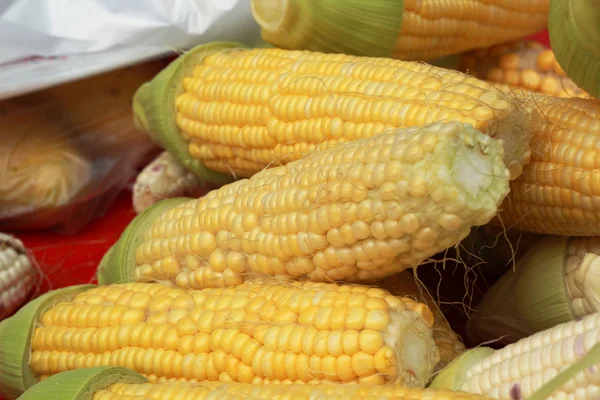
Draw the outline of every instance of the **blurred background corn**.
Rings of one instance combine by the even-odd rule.
[[[532,399],[534,394],[552,381],[557,375],[580,362],[589,354],[597,355],[598,345],[600,337],[600,313],[593,313],[579,320],[560,324],[525,338],[496,351],[488,348],[479,348],[467,351],[454,363],[435,377],[430,387],[465,391],[476,394],[482,394],[499,400]],[[591,360],[589,368],[579,368],[568,375],[570,377],[564,385],[560,385],[550,396],[536,396],[536,400],[542,398],[550,400],[557,399],[591,399],[600,396],[597,374],[600,365]]]
[[[552,96],[565,97],[590,97],[587,93],[577,86],[565,73],[557,62],[552,50],[535,41],[525,39],[496,45],[492,47],[474,50],[462,55],[459,59],[458,68],[461,71],[498,86],[502,85],[507,88],[521,88]]]
[[[378,281],[374,286],[388,291],[392,294],[398,296],[409,297],[421,303],[427,304],[434,316],[433,337],[440,352],[440,361],[436,367],[436,371],[443,368],[465,351],[465,346],[460,337],[451,328],[435,300],[430,296],[425,287],[420,286],[416,280],[413,270],[407,270]]]
[[[35,287],[36,282],[39,277],[33,261],[30,257],[25,247],[21,241],[12,235],[0,233],[0,320],[4,319],[12,314],[27,301]]]
[[[501,344],[512,343],[522,338],[563,323],[600,311],[600,238],[558,237],[543,237],[516,264],[515,270],[509,269],[488,291],[467,324],[467,332],[470,338],[477,343],[492,341]]]
[[[478,130],[504,142],[505,160],[513,179],[520,175],[531,155],[529,146],[533,129],[539,125],[539,115],[535,109],[479,80],[454,71],[414,62],[273,49],[246,49],[214,43],[197,47],[175,61],[152,81],[138,89],[134,103],[140,126],[177,157],[181,163],[209,180],[215,180],[214,172],[239,178],[248,177],[267,167],[293,161],[326,145],[368,137],[399,127],[421,126],[441,121],[454,121],[471,124]],[[202,168],[212,170],[213,174],[203,172]]]
[[[313,153],[302,159],[282,166],[264,170],[247,180],[241,180],[222,187],[197,200],[191,200],[159,212],[155,207],[138,216],[102,261],[98,273],[100,284],[135,280],[167,282],[183,288],[196,288],[234,286],[257,274],[316,281],[373,281],[417,265],[425,259],[456,244],[469,234],[471,227],[485,224],[496,215],[498,205],[508,193],[508,172],[502,161],[502,143],[478,132],[469,125],[452,122],[396,130],[370,138],[351,141]]]
[[[206,382],[195,384],[189,382],[147,383],[144,377],[130,370],[117,367],[95,367],[59,373],[35,385],[24,393],[19,400],[33,400],[55,398],[58,394],[62,400],[79,400],[82,395],[89,396],[90,400],[127,400],[138,399],[167,400],[177,399],[194,400],[259,400],[270,399],[319,400],[323,399],[336,400],[364,400],[368,399],[387,400],[414,400],[418,399],[439,400],[486,400],[486,397],[460,392],[405,387],[401,385],[356,385],[324,383],[317,385],[277,384],[254,385],[241,383],[221,382]]]
[[[482,48],[524,37],[544,29],[547,25],[549,0],[516,1],[512,0],[406,0],[402,1],[386,0],[375,0],[367,2],[359,0],[252,0],[252,9],[255,20],[260,24],[263,39],[280,48],[383,57],[391,57],[407,60],[428,60],[477,48]]]
[[[428,306],[408,298],[393,296],[385,290],[356,285],[263,281],[230,288],[189,291],[156,283],[133,283],[84,288],[77,293],[50,292],[45,300],[47,306],[28,305],[21,310],[28,320],[5,320],[0,326],[4,340],[0,346],[0,354],[5,360],[15,342],[11,331],[31,327],[30,347],[21,355],[0,366],[0,376],[19,363],[27,363],[33,375],[42,379],[63,371],[96,366],[117,366],[129,368],[142,374],[151,382],[181,381],[200,382],[204,381],[241,382],[257,384],[278,383],[337,382],[373,384],[396,383],[411,387],[424,387],[428,382],[439,359],[439,352],[432,336],[433,316]],[[0,382],[10,388],[11,382]]]

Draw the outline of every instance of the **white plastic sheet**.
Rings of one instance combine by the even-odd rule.
[[[6,98],[166,55],[207,41],[237,41],[251,45],[260,43],[260,29],[251,16],[250,0],[0,0],[0,99]]]

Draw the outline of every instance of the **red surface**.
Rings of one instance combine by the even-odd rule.
[[[94,282],[94,276],[97,265],[110,246],[117,241],[120,235],[129,222],[135,217],[131,201],[131,192],[126,189],[109,209],[104,216],[96,220],[81,233],[71,237],[58,235],[50,233],[19,233],[18,236],[33,253],[41,269],[47,278],[41,288],[40,293],[48,290],[67,286]],[[548,32],[544,31],[530,37],[549,47]]]

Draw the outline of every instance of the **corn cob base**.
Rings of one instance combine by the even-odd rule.
[[[129,368],[145,375],[150,382],[182,381],[199,382],[205,381],[240,382],[259,384],[277,383],[338,382],[370,384],[400,383],[408,387],[425,387],[439,359],[439,353],[432,336],[433,316],[427,305],[391,295],[383,290],[363,286],[292,282],[288,284],[262,282],[242,285],[235,288],[188,291],[159,284],[128,284],[93,287],[74,287],[53,291],[23,308],[13,317],[0,324],[0,358],[7,361],[0,364],[0,386],[4,393],[18,395],[38,380],[68,370],[97,366],[119,366]],[[15,370],[25,375],[17,377],[11,376]]]
[[[184,399],[189,400],[263,400],[267,399],[280,400],[286,399],[301,400],[364,400],[368,399],[389,400],[410,400],[417,399],[440,400],[487,400],[486,397],[460,392],[441,390],[407,388],[400,385],[340,385],[336,384],[298,385],[269,384],[260,386],[240,383],[225,383],[205,382],[200,385],[185,383],[173,383],[151,384],[146,382],[144,377],[130,370],[116,367],[95,367],[60,373],[32,387],[21,396],[19,400],[36,400],[40,398],[52,398],[60,392],[61,400],[127,400],[140,398],[158,400]]]
[[[374,281],[417,265],[425,259],[457,243],[467,236],[472,226],[485,224],[497,213],[497,203],[507,195],[508,172],[502,161],[502,144],[465,125],[456,123],[437,123],[421,128],[404,128],[370,138],[348,142],[313,153],[300,160],[262,171],[251,178],[226,185],[198,200],[161,202],[136,218],[101,264],[98,275],[100,283],[159,281],[185,288],[225,287],[240,284],[257,274],[314,281]]]

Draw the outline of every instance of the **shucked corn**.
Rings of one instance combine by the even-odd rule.
[[[19,400],[36,400],[40,398],[51,398],[55,395],[60,395],[61,400],[79,400],[81,395],[90,396],[90,400],[130,400],[134,399],[171,400],[177,399],[194,400],[292,400],[365,400],[369,399],[386,400],[413,400],[417,399],[440,400],[486,400],[486,397],[460,392],[405,387],[401,385],[354,385],[325,383],[317,385],[279,384],[255,385],[239,383],[205,382],[199,385],[186,382],[152,384],[146,382],[143,376],[126,369],[115,367],[97,367],[59,373],[35,385],[24,393]]]
[[[369,138],[348,142],[313,153],[303,159],[258,173],[248,180],[241,180],[213,191],[198,200],[161,202],[139,215],[104,258],[98,272],[100,283],[139,281],[156,281],[169,282],[183,288],[223,287],[244,283],[253,273],[315,281],[373,281],[411,267],[460,241],[467,236],[472,226],[486,224],[497,212],[497,206],[507,194],[508,172],[502,161],[502,143],[485,136],[468,125],[452,122],[397,130]]]
[[[0,233],[0,321],[10,315],[24,303],[25,303],[34,288],[37,275],[37,271],[22,242],[18,239],[11,235]]]
[[[154,79],[140,88],[135,96],[134,103],[138,124],[180,160],[185,167],[210,180],[223,180],[228,176],[247,177],[267,167],[293,161],[325,145],[373,136],[395,128],[425,125],[441,121],[454,121],[471,124],[477,129],[504,142],[504,157],[513,179],[520,175],[523,167],[530,159],[529,147],[532,131],[539,124],[539,116],[535,108],[527,105],[479,80],[461,73],[416,62],[272,49],[244,49],[235,44],[212,43],[198,47],[180,57]]]
[[[63,371],[95,366],[119,366],[129,368],[145,375],[150,382],[181,381],[201,381],[242,382],[257,384],[307,382],[401,383],[409,387],[425,387],[439,359],[439,353],[432,336],[433,315],[427,305],[391,295],[385,290],[362,286],[304,282],[276,283],[263,281],[230,288],[189,291],[156,283],[134,283],[92,287],[76,287],[54,291],[25,307],[14,317],[0,324],[0,360],[0,388],[2,392],[18,394],[40,379]],[[9,375],[24,366],[26,376],[11,379]]]

